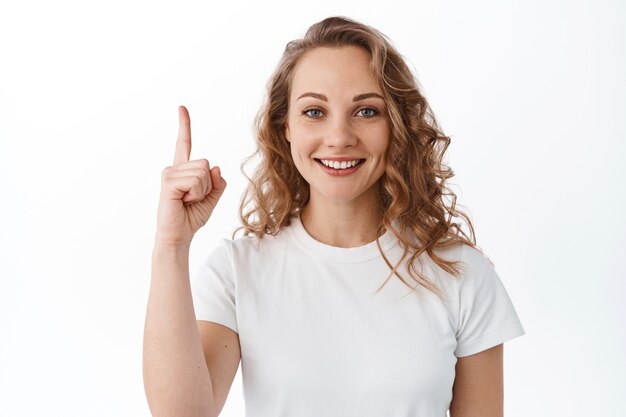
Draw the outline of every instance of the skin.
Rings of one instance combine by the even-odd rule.
[[[456,365],[456,375],[453,390],[453,398],[449,409],[451,417],[503,417],[503,343],[494,347],[470,356],[459,358]]]
[[[363,95],[383,95],[369,69],[370,54],[363,49],[354,47],[328,48],[323,47],[307,52],[299,61],[294,70],[285,135],[291,145],[292,154],[296,167],[310,185],[310,199],[302,214],[302,222],[305,228],[315,239],[333,246],[346,247],[360,246],[376,239],[376,226],[380,221],[380,214],[377,209],[380,205],[376,184],[384,172],[385,166],[384,154],[390,140],[390,123],[386,114],[385,101],[380,97]],[[350,157],[356,159],[364,159],[359,169],[351,175],[339,177],[327,174],[315,158]]]
[[[173,164],[163,170],[157,220],[157,230],[153,249],[151,282],[144,331],[143,356],[144,386],[151,414],[156,417],[176,415],[181,416],[203,415],[208,417],[217,416],[223,404],[239,361],[238,339],[233,331],[214,323],[202,324],[196,320],[193,306],[189,276],[189,252],[192,239],[197,230],[205,224],[227,186],[218,167],[211,168],[207,159],[190,160],[191,138],[189,114],[184,107],[179,107],[179,132]]]

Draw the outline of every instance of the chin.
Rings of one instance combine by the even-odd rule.
[[[323,200],[333,204],[342,204],[353,203],[359,201],[377,201],[378,193],[374,187],[365,188],[347,184],[333,188],[329,187],[320,187],[316,189],[313,187],[310,188],[312,198]]]
[[[353,190],[337,190],[333,191],[329,191],[324,193],[319,196],[333,203],[339,204],[343,204],[353,202],[359,198],[363,194],[355,194]]]

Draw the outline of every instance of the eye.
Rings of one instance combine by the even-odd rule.
[[[321,110],[316,108],[312,108],[310,109],[304,110],[303,113],[304,114],[309,117],[314,118],[318,118],[322,117],[323,114]]]
[[[376,109],[367,107],[359,110],[358,109],[357,115],[359,115],[365,118],[370,118],[375,116],[379,114],[379,113]]]

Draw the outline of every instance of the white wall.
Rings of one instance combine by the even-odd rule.
[[[620,1],[456,1],[414,0],[408,7],[388,1],[242,2],[92,2],[62,0],[3,2],[0,11],[0,416],[150,416],[142,385],[141,350],[161,169],[171,163],[177,131],[177,106],[184,103],[190,110],[194,142],[191,159],[204,158],[220,166],[229,186],[209,224],[195,238],[190,266],[195,269],[208,249],[237,226],[237,206],[245,184],[238,165],[254,148],[250,125],[264,93],[265,84],[287,41],[302,35],[309,25],[329,15],[346,15],[375,26],[389,36],[411,63],[445,132],[453,138],[447,160],[457,174],[453,182],[475,223],[479,244],[494,261],[528,334],[505,344],[505,403],[507,416],[612,416],[626,408],[624,375],[626,346],[623,260],[626,234],[625,213],[626,67],[626,6]],[[242,382],[238,373],[223,416],[243,416]]]

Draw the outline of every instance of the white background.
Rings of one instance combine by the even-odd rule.
[[[446,134],[453,138],[446,159],[457,175],[452,181],[475,224],[479,244],[491,258],[516,307],[527,334],[505,344],[505,410],[507,416],[588,416],[617,415],[625,409],[626,289],[623,263],[626,237],[625,212],[626,68],[626,5],[618,1],[412,1],[403,5],[388,1],[242,2],[93,2],[60,0],[3,2],[0,10],[0,416],[150,416],[143,390],[141,361],[143,332],[161,170],[172,162],[177,131],[177,106],[184,103],[191,113],[193,142],[192,159],[204,158],[220,166],[229,185],[209,224],[195,237],[191,259],[192,272],[219,238],[229,236],[237,224],[237,208],[245,183],[238,166],[254,148],[251,123],[265,93],[265,85],[287,41],[301,36],[309,25],[330,15],[346,15],[376,27],[390,37],[415,70],[423,90]],[[222,416],[243,416],[242,381],[238,372]]]

